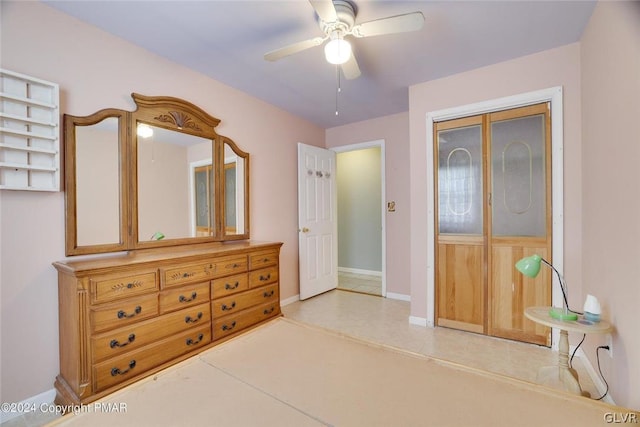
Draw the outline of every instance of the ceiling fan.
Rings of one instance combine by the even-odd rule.
[[[319,25],[325,35],[292,44],[265,54],[264,59],[268,61],[275,61],[288,56],[322,44],[329,39],[325,47],[325,56],[328,62],[341,66],[346,79],[354,79],[360,76],[361,72],[350,45],[344,38],[350,35],[358,38],[420,30],[424,23],[424,15],[420,12],[414,12],[375,20],[355,25],[356,8],[353,2],[346,0],[309,0],[319,18]]]

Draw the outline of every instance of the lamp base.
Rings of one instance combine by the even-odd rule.
[[[555,319],[563,321],[573,321],[577,320],[578,316],[576,313],[570,312],[565,313],[564,309],[552,307],[549,311],[548,315],[554,319]]]

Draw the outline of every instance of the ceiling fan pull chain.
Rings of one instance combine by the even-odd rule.
[[[335,115],[337,116],[339,115],[338,102],[339,93],[341,92],[340,70],[340,65],[336,65],[336,75],[337,83],[336,98],[336,102]]]

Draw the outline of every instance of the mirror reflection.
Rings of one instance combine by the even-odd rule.
[[[225,230],[225,235],[241,235],[245,233],[244,225],[245,223],[245,205],[246,171],[245,159],[235,152],[229,144],[225,142],[224,147],[224,182],[225,202],[224,206]]]
[[[214,216],[210,202],[214,197],[214,176],[212,172],[213,148],[212,140],[138,122],[137,127],[138,241],[143,241],[208,236],[213,235]]]
[[[76,149],[75,175],[76,191],[76,237],[78,246],[87,246],[103,244],[120,243],[120,157],[118,132],[120,120],[116,117],[109,117],[93,125],[79,126],[75,127]]]

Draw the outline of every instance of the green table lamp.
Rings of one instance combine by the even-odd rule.
[[[165,235],[162,232],[158,231],[151,236],[150,240],[160,240],[164,239]]]
[[[549,312],[549,314],[552,318],[564,321],[568,321],[577,320],[578,314],[571,311],[568,307],[567,297],[562,278],[560,274],[553,265],[538,255],[535,254],[528,257],[525,257],[516,262],[515,266],[517,270],[527,277],[535,278],[538,274],[543,263],[550,267],[558,276],[559,281],[563,296],[563,309],[552,307]]]

